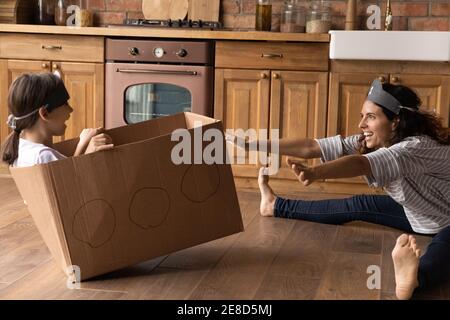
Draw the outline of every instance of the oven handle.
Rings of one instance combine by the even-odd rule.
[[[191,75],[195,76],[198,75],[198,71],[185,71],[165,70],[152,70],[132,69],[118,69],[120,68],[116,69],[116,72],[125,73],[141,73],[160,74],[180,75]]]

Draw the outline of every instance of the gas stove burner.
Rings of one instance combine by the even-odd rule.
[[[199,20],[170,20],[172,19],[164,20],[158,20],[136,19],[127,19],[123,22],[125,26],[153,27],[162,28],[181,28],[204,29],[208,29],[213,30],[223,28],[220,22],[205,21]]]

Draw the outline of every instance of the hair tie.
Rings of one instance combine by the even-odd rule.
[[[7,119],[7,122],[6,122],[11,129],[15,129],[16,127],[16,119],[14,115],[10,114]]]

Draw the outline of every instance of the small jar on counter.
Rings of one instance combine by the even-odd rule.
[[[331,22],[330,5],[328,1],[322,1],[314,1],[310,4],[307,15],[306,20],[306,33],[328,33],[331,27]]]
[[[281,14],[281,26],[280,31],[290,33],[298,33],[305,32],[305,26],[306,14],[304,8],[299,1],[295,0],[287,0],[284,4]]]

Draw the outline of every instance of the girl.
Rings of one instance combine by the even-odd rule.
[[[403,234],[398,238],[392,254],[395,270],[396,294],[399,299],[409,299],[415,289],[433,286],[449,278],[450,256],[450,143],[449,129],[443,128],[441,121],[435,115],[419,110],[421,102],[418,96],[410,89],[402,85],[383,84],[375,80],[362,107],[360,124],[361,134],[347,137],[338,136],[322,139],[280,139],[279,144],[279,154],[304,158],[321,158],[322,164],[312,167],[305,167],[298,161],[288,158],[288,163],[301,183],[306,186],[320,179],[365,176],[369,185],[375,187],[383,187],[388,195],[360,195],[346,199],[339,199],[316,201],[308,201],[284,199],[276,196],[268,184],[268,177],[264,175],[264,168],[261,169],[258,181],[261,193],[261,201],[260,210],[262,215],[306,220],[324,223],[337,224],[358,220],[381,224],[411,233],[429,234],[434,236],[424,256],[420,257],[414,236]],[[247,149],[256,144],[246,143]]]
[[[11,86],[8,97],[8,106],[10,114],[8,118],[8,124],[13,130],[6,140],[2,148],[2,160],[10,165],[20,167],[44,163],[65,158],[62,154],[51,148],[53,136],[62,136],[66,129],[65,121],[69,120],[70,114],[73,110],[67,102],[70,98],[62,81],[59,77],[51,73],[42,73],[40,74],[25,74],[17,78]],[[99,134],[101,128],[95,129],[83,129],[74,156],[112,148],[113,145],[109,136],[103,133]]]

